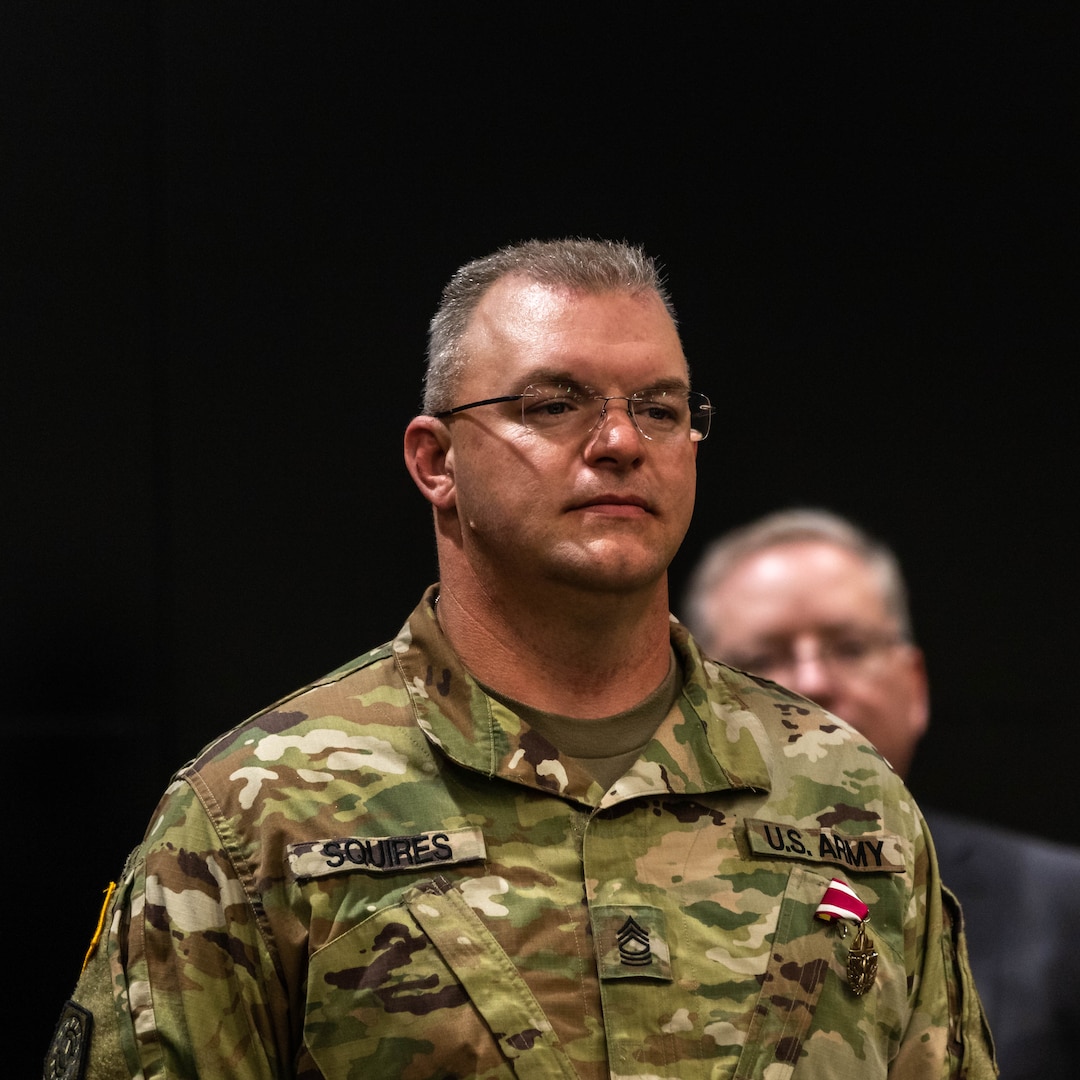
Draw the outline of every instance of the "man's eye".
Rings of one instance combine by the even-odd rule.
[[[533,402],[526,410],[527,415],[539,418],[563,416],[574,410],[578,403],[570,396],[563,395],[542,398]]]
[[[573,422],[574,418],[581,415],[582,401],[581,395],[571,388],[559,387],[534,387],[524,395],[523,406],[523,419],[526,425],[535,429],[558,428]]]
[[[861,639],[842,639],[833,642],[829,645],[828,652],[838,659],[845,660],[860,660],[871,650],[871,643]]]
[[[659,422],[668,422],[676,419],[676,412],[672,407],[656,401],[649,401],[639,404],[635,409],[635,413],[646,416],[651,420]]]

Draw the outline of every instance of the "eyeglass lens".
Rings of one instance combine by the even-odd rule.
[[[535,384],[526,388],[522,396],[522,421],[528,428],[553,434],[577,432],[584,433],[599,425],[614,402],[625,402],[627,410],[640,432],[647,438],[661,441],[689,434],[696,441],[702,441],[708,435],[713,409],[706,396],[693,391],[661,388],[643,391],[629,397],[617,396],[607,397],[587,393],[575,387],[552,384]]]
[[[763,650],[755,654],[729,658],[732,666],[782,682],[794,672],[801,662],[810,660],[844,674],[855,674],[863,671],[899,641],[894,635],[864,634],[821,639],[812,656],[798,655],[791,646]]]

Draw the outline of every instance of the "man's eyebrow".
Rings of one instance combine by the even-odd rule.
[[[582,393],[600,396],[600,391],[590,384],[582,382],[568,371],[548,368],[535,368],[525,374],[522,385],[529,386],[539,384],[555,384],[567,387]],[[686,381],[676,376],[672,376],[653,381],[630,393],[637,394],[653,390],[673,390],[690,391]]]
[[[857,635],[876,634],[887,629],[887,627],[870,623],[863,620],[848,619],[825,624],[819,628],[821,633],[835,635],[853,634]]]
[[[683,379],[676,377],[668,377],[651,383],[642,390],[680,390],[689,392],[690,388],[687,382]]]
[[[594,390],[591,386],[582,383],[574,376],[567,371],[548,368],[534,368],[523,377],[523,385],[554,384],[570,387],[577,390]]]
[[[827,639],[845,636],[873,636],[887,630],[888,628],[850,619],[844,619],[818,623],[795,631],[787,630],[766,633],[755,639],[749,648],[763,648],[789,645],[795,638],[808,634]]]

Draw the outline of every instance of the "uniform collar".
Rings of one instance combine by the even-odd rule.
[[[687,630],[673,619],[671,623],[671,641],[683,670],[684,690],[638,762],[607,792],[572,761],[564,760],[509,708],[488,696],[465,669],[440,629],[434,612],[438,586],[430,587],[393,644],[394,657],[403,677],[420,729],[443,754],[464,767],[491,777],[496,776],[594,807],[607,807],[632,798],[653,795],[694,795],[733,789],[769,789],[769,745],[763,724],[739,693],[743,676],[704,658]]]

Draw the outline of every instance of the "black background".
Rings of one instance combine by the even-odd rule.
[[[436,571],[428,511],[401,465],[401,430],[418,405],[427,320],[457,264],[526,236],[599,235],[642,243],[666,265],[697,387],[711,394],[721,416],[701,454],[698,512],[672,574],[674,604],[696,555],[716,532],[790,503],[823,505],[852,516],[895,546],[909,574],[917,632],[930,657],[934,717],[911,784],[923,800],[1059,839],[1075,839],[1074,722],[1077,287],[1076,16],[1071,9],[891,7],[839,3],[724,5],[709,13],[612,5],[39,3],[9,2],[2,17],[3,265],[2,718],[8,777],[6,927],[15,1004],[5,1027],[32,1074],[80,964],[103,888],[139,837],[171,770],[244,716],[393,634]]]

